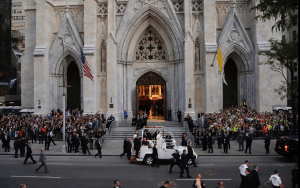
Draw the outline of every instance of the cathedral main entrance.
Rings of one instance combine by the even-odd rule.
[[[79,70],[75,62],[70,62],[72,63],[68,66],[67,73],[67,85],[69,85],[72,87],[68,87],[67,90],[67,109],[69,109],[73,110],[77,108],[80,110],[81,108],[81,95],[80,97],[81,92],[80,85],[80,81]]]
[[[228,84],[228,86],[223,83],[223,108],[227,108],[233,106],[238,106],[238,83],[237,76],[238,78],[237,72],[237,68],[235,63],[231,57],[226,63],[224,69],[225,75],[225,79]]]
[[[145,112],[148,116],[148,119],[164,120],[165,118],[165,104],[166,98],[165,100],[166,92],[166,83],[164,79],[159,75],[153,72],[148,72],[139,78],[136,84],[137,92],[137,114],[140,114]]]

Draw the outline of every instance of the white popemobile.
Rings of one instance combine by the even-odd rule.
[[[152,154],[152,148],[156,142],[156,144],[158,155],[158,159],[161,160],[170,160],[173,158],[172,154],[175,153],[175,149],[179,150],[180,155],[182,154],[184,149],[188,150],[186,146],[178,146],[176,145],[176,141],[170,130],[169,130],[163,126],[145,126],[142,130],[141,138],[141,142],[142,142],[138,158],[136,158],[136,161],[142,161],[149,165],[151,165],[153,161]],[[159,130],[160,134],[157,135],[157,140],[147,140],[143,138],[144,132],[146,130],[148,130],[148,132],[155,131]],[[167,134],[168,132],[171,137],[171,139],[163,139]],[[196,160],[198,156],[193,149],[193,153]],[[135,153],[135,150],[132,149],[132,153]],[[189,163],[190,165],[192,162],[190,158]],[[134,146],[131,147],[134,148]]]

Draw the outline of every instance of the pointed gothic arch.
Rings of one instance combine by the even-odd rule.
[[[132,61],[134,50],[135,45],[142,32],[148,27],[151,26],[157,31],[164,40],[168,53],[169,61],[175,61],[183,59],[183,51],[182,46],[183,46],[182,42],[184,37],[182,30],[177,28],[160,10],[153,6],[147,5],[137,13],[126,23],[120,23],[120,25],[126,24],[122,29],[117,31],[116,37],[118,48],[117,57],[119,61]]]

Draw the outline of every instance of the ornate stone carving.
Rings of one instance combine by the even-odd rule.
[[[98,14],[102,15],[106,15],[107,13],[107,11],[108,5],[104,3],[100,3],[99,5],[98,3],[98,7],[97,10]]]
[[[140,42],[139,43],[138,48],[136,51],[136,60],[166,60],[166,55],[162,39],[150,28],[145,32],[144,36]]]
[[[232,28],[228,36],[227,42],[230,44],[231,43],[238,43],[243,41],[242,37],[241,37],[240,33],[237,28],[235,24],[236,23],[234,23]]]
[[[117,3],[117,8],[116,6],[117,10],[117,14],[124,14],[124,13],[126,9],[127,3]]]
[[[134,6],[133,10],[136,11],[141,9],[147,5],[151,5],[159,9],[166,9],[165,5],[164,0],[136,0],[136,2]]]
[[[174,2],[173,5],[174,5],[174,9],[176,13],[183,12],[184,12],[184,2]]]
[[[191,5],[192,7],[192,12],[198,12],[202,11],[202,1],[200,0],[195,0],[197,1],[192,1]]]

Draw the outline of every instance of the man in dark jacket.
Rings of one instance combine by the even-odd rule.
[[[128,140],[127,142],[128,138],[129,137],[126,137],[123,142],[123,153],[120,155],[121,159],[123,155],[124,156],[127,152],[127,146]]]
[[[186,154],[186,150],[184,149],[182,154],[181,157],[181,170],[180,175],[181,179],[183,177],[184,169],[186,170],[187,176],[188,178],[192,178],[191,177],[189,174],[188,162],[188,158]]]
[[[134,140],[134,148],[136,151],[135,157],[137,158],[138,156],[139,151],[141,146],[141,142],[139,134],[137,134],[137,136]]]
[[[17,137],[16,140],[14,142],[15,156],[15,158],[18,158],[18,151],[20,147],[19,144],[19,140]]]
[[[177,165],[180,169],[181,171],[180,159],[180,155],[177,149],[174,151],[176,152],[172,154],[173,157],[169,172],[170,173],[172,173],[172,169],[174,165]]]
[[[244,151],[244,136],[241,132],[237,139],[237,141],[239,144],[239,150],[237,151]]]
[[[8,133],[4,133],[2,140],[3,139],[2,141],[5,149],[5,152],[8,152],[6,151],[10,152],[9,148],[10,150],[10,139],[8,135],[6,134]]]
[[[266,133],[266,137],[264,142],[265,144],[266,155],[267,154],[269,154],[270,138],[268,134],[269,133]]]
[[[131,157],[131,149],[132,145],[131,142],[131,138],[128,138],[126,146],[127,158],[129,161]]]
[[[250,169],[248,168],[247,167],[245,172],[246,174],[244,185],[244,188],[254,188],[255,182],[254,176],[251,174],[250,173]]]
[[[99,152],[95,155],[95,159],[98,154],[100,159],[101,157],[102,159],[102,154],[101,150],[102,146],[100,140],[101,139],[97,139],[96,143],[96,147],[98,151]]]
[[[29,157],[33,162],[35,165],[36,161],[33,159],[32,154],[31,146],[31,142],[29,142],[26,147],[27,147],[27,151],[26,156],[24,163],[25,165]]]
[[[254,177],[255,183],[254,184],[254,188],[256,188],[260,187],[260,182],[259,177],[257,172],[258,168],[258,165],[254,165],[254,170],[251,170],[250,175],[251,173]]]
[[[68,153],[72,153],[73,141],[72,134],[69,134],[69,136],[67,140],[68,148]]]
[[[298,184],[298,163],[294,166],[297,168],[293,169],[292,170],[292,188],[296,188],[296,185],[300,186]]]
[[[207,132],[203,131],[203,136],[202,141],[203,151],[206,151],[207,149],[207,138],[206,133]]]
[[[47,134],[45,136],[45,150],[49,150],[50,142],[51,141],[50,134],[48,131]]]
[[[187,135],[185,133],[184,138],[181,144],[183,146],[187,146]]]
[[[192,146],[192,142],[190,141],[189,140],[188,146],[187,150],[188,148],[188,155],[187,153],[188,159],[188,160],[191,159],[192,161],[192,165],[193,163],[194,167],[198,167],[197,166],[195,162],[193,151],[192,147],[190,146]]]
[[[153,147],[152,149],[153,149],[152,153],[153,163],[152,161],[152,166],[153,168],[155,164],[158,168],[159,167],[158,154],[156,146],[156,145],[155,143]]]
[[[19,144],[20,146],[21,157],[25,157],[25,151],[26,141],[24,137],[23,136],[20,140]]]
[[[245,153],[247,153],[247,149],[249,149],[249,154],[252,154],[251,151],[252,140],[249,135],[247,135],[246,140],[246,146]]]
[[[213,152],[212,144],[213,140],[211,133],[212,132],[209,132],[208,141],[208,153],[210,153],[210,149],[212,154]]]
[[[228,149],[229,135],[228,137],[226,132],[225,131],[223,138],[223,143],[224,153],[226,153],[227,155]]]
[[[73,138],[73,143],[75,146],[75,153],[78,152],[80,151],[78,149],[80,144],[78,136],[80,135],[74,133]]]

